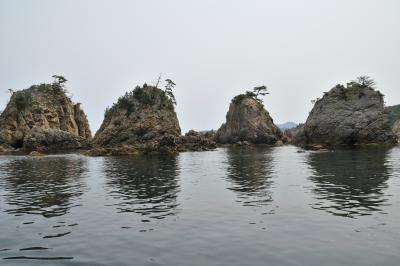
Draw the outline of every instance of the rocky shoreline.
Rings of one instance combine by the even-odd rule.
[[[91,156],[110,156],[161,153],[176,153],[188,151],[210,151],[218,147],[235,146],[270,145],[278,146],[286,144],[291,144],[313,149],[331,148],[348,146],[395,145],[400,138],[400,106],[385,107],[383,97],[365,78],[350,82],[346,86],[338,85],[325,93],[321,99],[317,99],[305,123],[297,127],[282,132],[274,123],[259,96],[267,94],[266,86],[255,87],[253,91],[238,95],[232,99],[226,116],[226,120],[217,131],[199,132],[192,130],[182,135],[175,109],[176,101],[171,89],[175,84],[169,80],[165,89],[145,84],[125,94],[110,108],[105,111],[103,123],[92,139],[87,117],[79,103],[74,104],[65,90],[65,79],[61,76],[56,76],[56,81],[51,84],[34,85],[27,89],[15,92],[11,91],[11,97],[5,109],[0,116],[0,154],[10,154],[17,155],[24,154],[39,155],[44,153],[77,152]]]

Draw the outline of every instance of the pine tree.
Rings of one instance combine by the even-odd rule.
[[[174,105],[178,105],[177,104],[175,97],[173,93],[173,90],[176,84],[170,79],[166,79],[165,82],[166,82],[165,89],[165,93],[171,100]]]

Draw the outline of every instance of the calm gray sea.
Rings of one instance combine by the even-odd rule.
[[[94,158],[71,154],[37,157],[0,156],[0,265],[114,265],[225,266],[292,265],[317,266],[326,265],[373,266],[400,265],[400,148],[380,149],[342,150],[332,152],[304,151],[292,146],[270,148],[222,148],[212,152],[183,153],[173,156],[101,157]]]

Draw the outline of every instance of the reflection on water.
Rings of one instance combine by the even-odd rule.
[[[120,212],[133,212],[148,216],[150,218],[162,219],[169,215],[175,214],[177,206],[177,193],[179,192],[178,177],[178,156],[148,155],[150,156],[126,157],[106,158],[104,164],[104,171],[106,175],[106,183],[108,192],[117,202],[114,204]]]
[[[399,261],[400,203],[400,148],[392,148],[387,154],[385,150],[365,150],[325,152],[303,152],[293,146],[273,147],[219,149],[215,152],[185,153],[178,156],[86,157],[77,155],[45,156],[40,158],[0,156],[0,265],[14,266],[19,265],[136,265],[140,266],[159,265],[190,266],[207,265],[296,265],[319,266],[354,265],[373,266],[378,265],[397,266]],[[348,219],[338,215],[347,215],[356,219]]]
[[[390,172],[388,168],[386,158],[388,151],[380,149],[372,149],[363,151],[349,150],[330,152],[316,152],[309,155],[308,162],[315,174],[309,178],[316,184],[312,191],[316,194],[318,202],[312,206],[316,209],[324,210],[335,215],[353,217],[365,215],[369,215],[376,211],[381,211],[381,207],[387,203],[387,196],[383,193],[387,186],[387,181],[390,176]]]
[[[9,161],[3,162],[0,166],[0,185],[5,192],[4,201],[11,207],[6,207],[6,212],[18,215],[29,214],[37,214],[46,217],[60,216],[66,214],[72,206],[78,206],[77,199],[84,192],[85,188],[82,178],[87,171],[86,160],[80,157],[59,157],[58,156],[43,158],[21,158],[15,157]]]
[[[227,172],[229,180],[232,185],[229,189],[236,192],[241,202],[247,206],[254,206],[266,204],[272,200],[272,196],[269,189],[273,182],[271,179],[273,163],[272,162],[272,149],[259,147],[260,148],[237,148],[227,149],[227,155],[228,165]]]

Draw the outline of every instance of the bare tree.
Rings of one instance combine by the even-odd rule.
[[[160,73],[157,80],[155,87],[158,88],[158,87],[160,83],[162,78],[162,74]]]
[[[352,81],[362,86],[371,88],[375,88],[376,84],[376,83],[371,77],[367,76],[359,76],[361,77],[357,77],[355,81]]]

